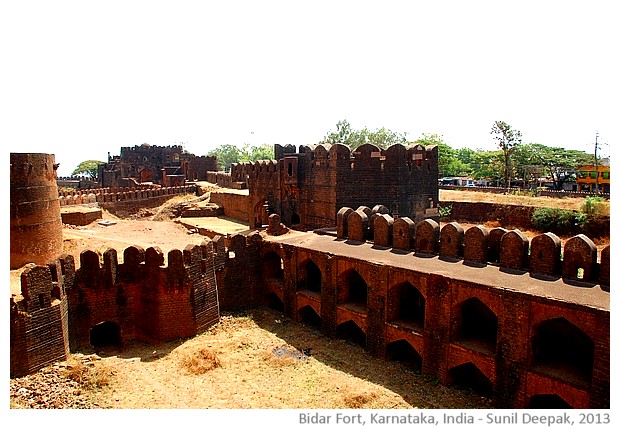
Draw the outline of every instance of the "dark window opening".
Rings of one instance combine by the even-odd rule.
[[[421,374],[422,363],[422,359],[418,352],[414,349],[408,341],[404,340],[398,340],[387,345],[386,350],[386,359],[392,361],[396,361],[408,369]]]
[[[425,299],[419,291],[408,282],[406,282],[392,288],[388,296],[388,302],[392,303],[388,310],[388,321],[409,324],[418,329],[423,329],[425,314]]]
[[[284,280],[284,271],[283,262],[279,255],[275,252],[271,252],[263,258],[263,272],[264,278],[269,279],[273,279]]]
[[[40,308],[45,308],[45,299],[44,294],[39,294],[38,297],[39,304]]]
[[[359,273],[354,270],[350,270],[345,274],[342,285],[341,298],[341,304],[347,303],[362,307],[361,309],[365,310],[367,306],[367,302],[368,288],[366,283]]]
[[[463,302],[461,309],[461,322],[458,334],[458,340],[466,346],[482,352],[491,353],[495,353],[497,340],[497,329],[498,325],[497,318],[493,312],[484,304],[475,297]]]
[[[543,394],[537,395],[531,397],[528,404],[526,408],[533,409],[572,409],[573,407],[562,398],[554,394]]]
[[[350,320],[346,322],[339,325],[336,330],[336,336],[339,338],[358,345],[362,347],[366,347],[366,335],[358,325],[354,322]]]
[[[305,265],[302,272],[303,277],[300,282],[298,286],[299,290],[307,290],[312,292],[321,293],[322,274],[318,266],[312,261],[308,261]]]
[[[120,326],[113,322],[105,321],[93,326],[90,330],[90,345],[97,350],[107,348],[121,348],[121,335]]]
[[[319,331],[321,327],[321,318],[311,306],[305,306],[299,310],[299,318],[301,322],[313,327]]]
[[[291,216],[291,224],[295,226],[300,224],[301,222],[301,220],[299,214],[294,212]]]
[[[488,398],[492,398],[493,392],[493,386],[491,382],[475,365],[470,362],[453,368],[448,373],[447,384],[461,390],[468,390],[478,395]]]
[[[293,164],[290,162],[289,161],[287,168],[288,168],[287,171],[288,176],[291,177],[293,174]]]
[[[556,318],[541,323],[536,329],[532,341],[532,351],[533,365],[536,370],[557,378],[582,385],[589,384],[591,380],[594,360],[594,342],[590,337],[570,322],[563,318]]]

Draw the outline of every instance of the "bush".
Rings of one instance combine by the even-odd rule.
[[[606,213],[606,201],[603,197],[597,196],[587,196],[582,204],[581,203],[580,211],[588,216],[600,216]]]
[[[445,221],[449,220],[450,218],[452,207],[451,205],[447,206],[440,206],[438,209],[440,220]]]
[[[570,210],[553,208],[542,207],[537,209],[533,212],[531,220],[533,224],[537,229],[545,231],[561,233],[573,233],[586,225],[588,218],[587,214]]]

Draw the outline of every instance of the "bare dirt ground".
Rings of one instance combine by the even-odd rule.
[[[489,408],[490,401],[469,391],[439,385],[437,380],[415,373],[397,363],[373,358],[356,345],[337,339],[329,339],[310,327],[297,323],[270,309],[259,308],[242,313],[223,314],[220,323],[208,331],[191,339],[156,345],[136,343],[128,344],[121,350],[112,350],[91,355],[72,355],[68,361],[55,364],[27,377],[15,378],[10,381],[10,408],[69,408],[172,409],[183,408],[220,409],[359,408],[389,409],[394,408]],[[182,249],[189,244],[200,244],[205,238],[172,221],[172,209],[187,197],[177,197],[159,209],[142,211],[128,219],[122,219],[104,211],[103,216],[115,224],[103,227],[96,222],[83,227],[64,227],[64,250],[79,260],[79,253],[85,249],[103,252],[109,247],[115,248],[122,263],[122,251],[130,245],[157,246],[165,253],[174,248]],[[11,292],[19,295],[19,276],[22,270],[11,270]]]

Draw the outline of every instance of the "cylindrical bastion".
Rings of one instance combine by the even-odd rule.
[[[27,153],[10,153],[10,269],[20,268],[28,263],[43,265],[56,258],[62,254],[63,240],[62,223],[56,178],[55,156],[51,154]]]

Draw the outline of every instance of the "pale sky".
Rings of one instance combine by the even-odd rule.
[[[24,1],[3,2],[0,8],[1,142],[13,152],[53,153],[60,164],[59,175],[68,175],[83,159],[107,160],[107,154],[118,155],[122,146],[183,144],[187,150],[199,156],[222,144],[315,144],[343,118],[356,129],[385,127],[415,139],[425,132],[441,134],[451,147],[496,149],[490,130],[495,120],[503,120],[522,132],[524,141],[593,152],[596,131],[607,155],[618,140],[618,34],[614,2],[610,1],[307,1]]]

